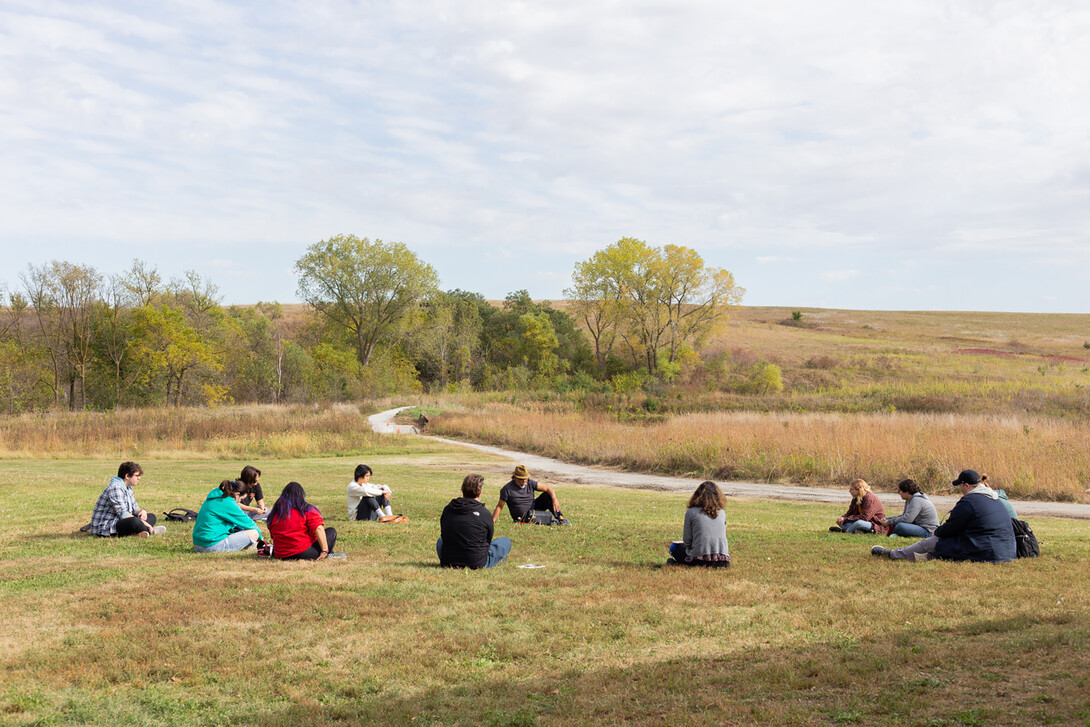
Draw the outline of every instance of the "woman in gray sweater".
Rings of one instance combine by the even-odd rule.
[[[715,483],[710,481],[706,481],[700,484],[689,500],[684,520],[683,540],[673,542],[670,547],[670,559],[668,563],[697,566],[726,567],[730,565],[730,560],[725,529],[724,496]]]
[[[913,479],[907,479],[900,482],[898,486],[899,494],[905,504],[903,515],[887,518],[884,523],[890,528],[890,536],[925,538],[931,536],[939,525],[939,521],[936,509],[925,493],[921,491],[918,484]]]

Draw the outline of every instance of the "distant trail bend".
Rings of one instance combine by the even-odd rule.
[[[546,473],[556,480],[631,489],[651,489],[691,493],[701,480],[697,479],[618,471],[601,467],[573,464],[537,455],[512,451],[491,446],[420,434],[415,426],[396,424],[392,421],[396,414],[411,407],[405,406],[381,412],[367,418],[374,432],[385,434],[412,434],[452,445],[470,448],[511,459],[525,465],[535,474]],[[818,488],[801,486],[787,486],[745,482],[718,482],[725,495],[758,499],[847,504],[848,496],[845,489]],[[1064,517],[1090,520],[1090,505],[1078,503],[1064,503],[1020,500],[1014,503],[1020,517],[1037,516]],[[876,493],[889,513],[900,513],[904,504],[896,493]],[[939,510],[950,510],[958,498],[950,496],[928,495]]]

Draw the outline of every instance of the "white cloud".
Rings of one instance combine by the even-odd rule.
[[[918,261],[913,275],[936,278],[984,253],[1004,256],[994,283],[1032,304],[1047,284],[1021,280],[1020,272],[1044,259],[1081,259],[1090,227],[1090,75],[1090,8],[1072,1],[953,5],[935,0],[889,6],[845,0],[748,5],[699,1],[619,3],[601,0],[539,4],[408,0],[395,6],[274,2],[253,6],[203,0],[142,5],[48,1],[5,3],[0,18],[0,248],[52,257],[54,241],[81,239],[104,260],[118,244],[144,246],[148,260],[209,246],[240,246],[256,264],[285,269],[305,245],[341,231],[406,242],[424,256],[456,246],[466,250],[442,275],[455,286],[475,286],[474,259],[538,254],[544,265],[566,265],[625,235],[692,246],[705,257],[755,261],[746,302],[774,302],[785,286],[817,301],[829,264],[872,277],[901,258]],[[879,306],[898,294],[877,286],[856,307]],[[1086,309],[1070,284],[1056,305],[1066,310]],[[776,281],[765,285],[757,268],[786,263]],[[933,299],[939,307],[962,304],[942,285]],[[1072,281],[1085,272],[1060,266],[1050,273]],[[544,277],[565,280],[571,269],[549,268]]]

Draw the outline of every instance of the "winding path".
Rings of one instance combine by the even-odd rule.
[[[699,483],[699,479],[626,472],[599,467],[573,464],[537,455],[516,452],[496,447],[420,434],[415,426],[394,424],[392,420],[399,412],[413,407],[406,406],[381,412],[367,418],[374,432],[385,434],[416,434],[435,441],[468,448],[511,459],[525,465],[536,475],[546,473],[554,480],[623,488],[664,490],[691,493]],[[719,482],[720,487],[727,496],[805,502],[837,503],[846,505],[848,496],[845,489],[836,489],[743,482]],[[1013,503],[1020,516],[1045,516],[1090,519],[1090,505],[1077,503],[1064,503],[1020,500]],[[889,513],[899,513],[904,506],[900,498],[896,493],[877,493]],[[930,497],[940,511],[950,510],[958,497],[935,495]]]

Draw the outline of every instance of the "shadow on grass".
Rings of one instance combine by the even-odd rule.
[[[1068,723],[1086,723],[1090,713],[1081,675],[1088,634],[1086,619],[1064,618],[1041,620],[1020,616],[1005,619],[974,621],[940,632],[902,630],[879,643],[858,641],[849,634],[797,647],[737,646],[721,655],[642,659],[633,654],[624,666],[587,665],[526,673],[518,668],[518,660],[464,659],[439,676],[450,683],[401,696],[374,685],[333,688],[346,702],[295,704],[254,718],[259,725],[331,724],[448,725],[658,724],[699,725],[821,725],[842,723],[945,726]]]

